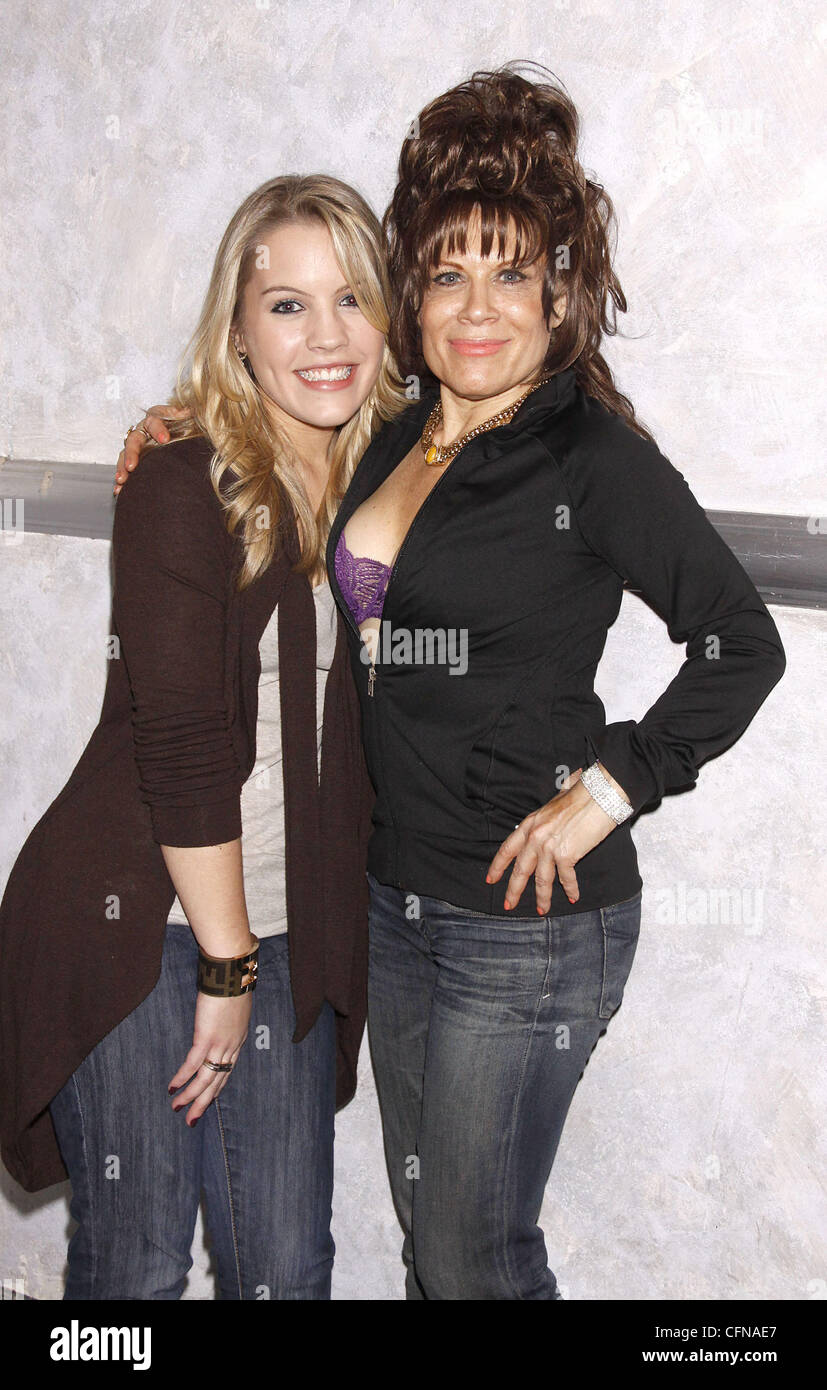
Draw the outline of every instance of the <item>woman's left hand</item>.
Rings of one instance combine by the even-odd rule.
[[[490,864],[485,882],[497,882],[513,858],[515,863],[506,891],[505,908],[509,909],[517,905],[530,875],[534,874],[538,914],[546,915],[550,909],[554,879],[557,874],[570,901],[578,901],[579,891],[574,865],[616,828],[616,823],[580,783],[581,767],[567,776],[559,793],[550,801],[524,818],[502,844]]]

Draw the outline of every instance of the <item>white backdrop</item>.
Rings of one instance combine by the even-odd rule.
[[[4,62],[0,131],[4,151],[0,453],[10,457],[98,462],[111,473],[125,426],[166,393],[199,309],[217,243],[232,211],[254,186],[278,173],[324,171],[353,182],[381,214],[391,189],[399,145],[423,102],[475,70],[523,57],[542,61],[564,81],[583,117],[582,160],[614,198],[620,231],[616,266],[632,309],[607,351],[620,384],[705,507],[815,514],[826,511],[818,463],[817,369],[824,352],[820,226],[824,193],[816,3],[560,0],[545,3],[305,0],[60,0],[5,0],[0,17]],[[543,1211],[553,1267],[571,1298],[824,1297],[823,1197],[815,1173],[821,1134],[816,953],[824,892],[816,824],[798,775],[825,740],[812,707],[827,626],[823,613],[774,609],[788,653],[788,672],[738,746],[702,771],[698,788],[642,818],[636,836],[645,884],[642,939],[623,1007],[590,1063],[569,1117]],[[4,601],[0,704],[4,713],[2,883],[27,832],[68,776],[99,715],[109,610],[108,543],[27,535],[23,546],[0,548],[0,588]],[[338,1119],[335,1298],[392,1299],[403,1293],[396,1226],[383,1170],[377,1111],[365,1048],[359,1098]],[[597,683],[610,719],[640,717],[678,667],[683,654],[640,600],[627,595]],[[25,1276],[36,1297],[59,1297],[67,1221],[65,1187],[27,1198],[4,1173],[0,1214],[0,1277]],[[763,901],[760,923],[699,921],[679,905],[693,888],[709,903],[719,888]],[[212,1297],[201,1243],[188,1297]],[[660,909],[678,903],[676,922]]]

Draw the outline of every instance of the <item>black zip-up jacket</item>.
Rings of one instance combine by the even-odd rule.
[[[570,367],[530,395],[509,424],[477,436],[447,465],[409,527],[391,573],[382,614],[382,639],[373,664],[336,580],[334,558],[339,537],[354,509],[384,481],[418,438],[437,397],[433,389],[379,432],[355,472],[328,537],[327,564],[333,592],[347,622],[351,660],[361,704],[367,765],[377,793],[367,867],[379,881],[486,914],[502,914],[512,863],[494,885],[484,882],[490,860],[517,822],[555,797],[567,772],[599,759],[628,795],[635,813],[670,790],[694,784],[700,764],[738,739],[785,669],[786,658],[777,628],[747,573],[712,525],[682,475],[655,446],[581,390]],[[624,580],[646,598],[666,623],[672,641],[686,644],[686,658],[674,679],[641,719],[609,722],[594,689],[595,671],[621,604]],[[626,900],[643,887],[631,834],[633,815],[575,864],[581,896],[572,904],[556,878],[550,912],[565,915]],[[537,917],[533,874],[511,915]],[[631,666],[644,667],[647,653],[640,651]]]

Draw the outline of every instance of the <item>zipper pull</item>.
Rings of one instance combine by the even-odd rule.
[[[372,697],[374,693],[375,675],[375,666],[371,662],[368,681],[368,695]]]

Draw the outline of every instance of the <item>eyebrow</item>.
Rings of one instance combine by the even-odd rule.
[[[262,296],[275,292],[287,292],[311,298],[315,297],[308,291],[285,285],[276,285],[267,288],[261,292]],[[350,286],[346,284],[339,287],[334,293],[337,295],[346,290],[350,291]]]

